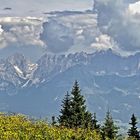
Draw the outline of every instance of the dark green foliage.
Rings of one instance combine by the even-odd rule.
[[[123,136],[118,137],[118,128],[114,123],[113,119],[110,113],[110,111],[107,111],[105,119],[105,121],[102,127],[99,125],[96,117],[96,113],[95,112],[92,118],[92,114],[88,111],[86,109],[85,100],[83,95],[81,95],[81,91],[79,87],[79,85],[77,81],[75,81],[75,82],[70,95],[69,95],[68,91],[67,93],[65,96],[65,97],[62,102],[62,108],[60,111],[61,114],[59,115],[58,120],[60,126],[65,126],[63,127],[71,128],[75,130],[78,130],[78,128],[90,128],[92,130],[96,130],[93,132],[97,132],[97,134],[101,134],[102,138],[102,140],[110,139],[111,140],[119,138],[120,140],[122,137]],[[138,131],[136,126],[137,122],[137,120],[134,114],[133,114],[131,118],[131,122],[129,123],[131,126],[131,127],[128,131],[129,138],[132,139],[140,140],[139,131]],[[53,115],[52,120],[52,125],[55,125],[56,123],[55,118]],[[74,136],[73,139],[75,139]],[[88,130],[90,129],[86,129]]]
[[[72,126],[76,128],[79,127],[88,127],[88,124],[89,126],[92,118],[91,112],[90,114],[87,110],[86,112],[86,109],[85,100],[83,96],[81,95],[81,91],[80,89],[77,81],[75,81],[73,88],[71,92],[72,97],[71,104],[71,111],[72,115],[71,119],[72,123]]]
[[[52,116],[52,124],[53,126],[56,125],[57,121],[56,123],[55,116]]]
[[[103,139],[106,137],[112,140],[113,138],[114,140],[117,136],[118,131],[118,127],[115,126],[117,125],[115,125],[111,115],[109,110],[106,114],[106,116],[104,124],[102,128],[102,133]]]
[[[94,113],[92,121],[92,129],[98,131],[99,131],[100,127],[100,125],[99,125],[96,117],[96,113]]]
[[[87,110],[84,114],[82,123],[84,124],[82,124],[84,128],[92,128],[92,114],[88,111]]]
[[[60,125],[64,125],[64,126],[72,128],[86,128],[90,126],[91,127],[92,118],[92,114],[86,110],[86,107],[84,98],[81,94],[81,90],[80,89],[77,81],[75,81],[74,85],[71,92],[71,98],[67,92],[67,94],[65,98],[62,103],[62,108],[60,112],[62,114],[60,115],[58,120]]]
[[[62,102],[62,107],[61,112],[60,110],[61,115],[59,115],[58,121],[60,125],[67,127],[70,127],[70,124],[71,120],[70,122],[71,116],[71,99],[69,94],[67,91],[67,95],[66,93],[65,97]]]
[[[137,125],[136,127],[137,123],[137,119],[134,114],[132,114],[131,121],[129,124],[131,125],[131,127],[128,131],[128,136],[131,137],[138,139],[140,139],[139,131],[137,129]]]

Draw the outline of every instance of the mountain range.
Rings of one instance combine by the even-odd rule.
[[[138,106],[140,105],[140,62],[140,53],[135,53],[137,54],[125,57],[112,51],[111,48],[107,50],[97,51],[91,54],[83,52],[77,53],[66,54],[62,54],[56,55],[49,53],[44,54],[40,59],[35,62],[27,59],[24,55],[17,53],[5,59],[0,59],[0,111],[13,112],[18,112],[26,114],[33,116],[43,117],[47,116],[58,115],[59,111],[61,107],[61,102],[64,96],[67,91],[71,91],[74,81],[78,80],[83,95],[85,96],[88,109],[92,112],[96,112],[99,118],[99,119],[103,119],[106,112],[109,108],[111,110],[114,118],[125,122],[129,120],[131,113],[137,113],[137,115],[140,115]]]

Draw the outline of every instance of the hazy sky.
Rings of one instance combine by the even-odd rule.
[[[27,15],[31,14],[32,15],[37,13],[41,13],[50,11],[59,10],[82,10],[91,9],[93,4],[93,0],[0,0],[0,14],[3,15],[13,15]],[[12,10],[3,10],[4,8],[12,8]]]

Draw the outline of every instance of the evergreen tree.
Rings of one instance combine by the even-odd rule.
[[[86,107],[84,98],[81,94],[81,89],[80,91],[79,85],[77,81],[75,81],[74,85],[71,92],[71,96],[67,93],[65,97],[62,102],[62,107],[61,112],[60,110],[61,115],[59,115],[58,120],[59,124],[65,126],[65,127],[74,128],[80,128],[78,127],[85,128],[90,127],[91,129],[92,119],[92,114],[86,110]]]
[[[80,91],[79,85],[77,81],[75,81],[73,88],[71,92],[72,97],[71,104],[71,123],[72,127],[76,128],[79,127],[89,127],[87,126],[91,125],[91,121],[92,117],[91,112],[90,114],[87,110],[86,112],[86,107],[84,98],[81,94],[81,89]]]
[[[83,121],[84,119],[83,124],[84,129],[85,128],[88,128],[92,129],[92,114],[88,111],[87,110],[84,114]]]
[[[102,128],[102,135],[104,140],[105,138],[106,137],[112,140],[113,139],[117,137],[118,129],[115,125],[111,115],[109,110],[106,114],[106,116],[104,124]]]
[[[128,131],[128,136],[131,137],[132,137],[138,140],[140,139],[139,131],[137,129],[137,125],[136,127],[137,123],[137,120],[134,114],[132,114],[131,121],[129,124],[131,125],[131,127]]]
[[[59,115],[58,120],[59,124],[66,127],[70,127],[71,112],[71,99],[69,94],[67,91],[67,95],[66,93],[65,97],[62,102],[62,107],[61,112],[60,110],[61,115]]]
[[[100,127],[100,124],[99,126],[98,121],[96,117],[96,113],[94,113],[92,121],[92,129],[98,131],[99,131]]]
[[[56,123],[55,116],[52,116],[52,124],[53,126],[56,125],[57,121]]]

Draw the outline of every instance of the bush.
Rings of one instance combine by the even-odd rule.
[[[99,133],[95,131],[91,131],[90,129],[80,129],[82,128],[74,129],[69,129],[64,127],[52,126],[48,124],[44,121],[32,121],[28,118],[23,115],[12,115],[0,114],[0,140],[101,140],[101,137]]]

